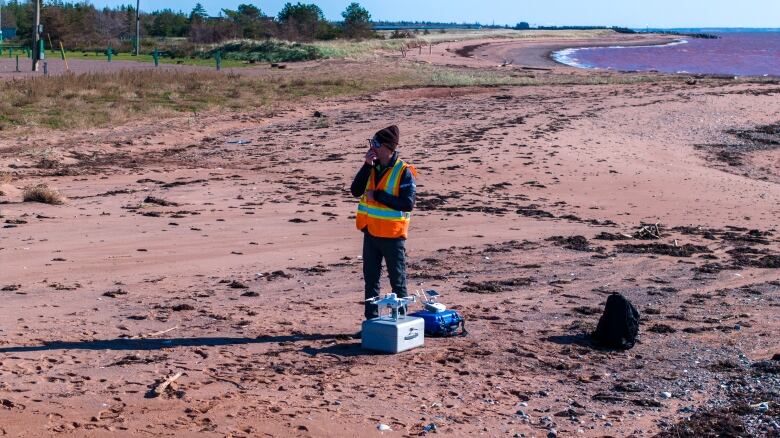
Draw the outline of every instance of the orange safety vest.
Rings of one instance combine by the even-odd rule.
[[[383,238],[407,238],[411,213],[394,210],[376,201],[368,200],[365,193],[360,200],[356,216],[356,226],[359,231],[366,229],[370,235]],[[392,169],[385,172],[378,185],[375,186],[375,169],[372,168],[367,185],[366,191],[382,190],[394,196],[399,196],[400,182],[404,172],[408,167],[414,176],[416,173],[413,167],[398,159]]]

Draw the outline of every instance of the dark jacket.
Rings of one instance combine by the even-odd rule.
[[[411,171],[407,168],[401,177],[399,192],[399,196],[395,196],[383,191],[374,191],[374,199],[378,202],[394,210],[406,212],[411,212],[414,208],[416,193],[416,185]],[[364,163],[352,182],[351,188],[351,192],[354,197],[361,197],[364,193],[373,167]],[[397,160],[397,152],[392,157],[387,167],[377,163],[373,168],[376,170],[375,175],[375,184],[377,186],[383,175],[393,167]]]

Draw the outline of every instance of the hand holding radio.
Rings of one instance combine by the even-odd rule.
[[[371,166],[374,166],[375,162],[376,161],[378,157],[375,149],[374,148],[370,148],[367,152],[365,156],[365,163]]]

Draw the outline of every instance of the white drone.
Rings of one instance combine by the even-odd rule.
[[[371,298],[365,301],[368,303],[377,305],[379,309],[379,316],[382,317],[382,309],[391,309],[390,317],[394,320],[398,320],[400,315],[401,319],[406,317],[408,309],[408,305],[411,303],[416,302],[416,296],[413,296],[400,298],[394,293],[390,293],[381,298],[377,297]]]

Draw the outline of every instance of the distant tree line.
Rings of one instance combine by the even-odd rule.
[[[477,29],[531,29],[530,23],[522,22],[518,23],[514,26],[506,25],[484,24],[479,22],[471,23],[443,22],[421,21],[373,21],[374,29],[381,30],[423,30],[460,29],[470,30]]]
[[[265,39],[276,38],[295,41],[328,40],[342,37],[358,39],[375,37],[370,13],[358,3],[351,3],[342,14],[343,21],[334,23],[326,20],[319,5],[299,3],[286,3],[277,16],[269,16],[252,4],[240,4],[235,10],[222,9],[218,16],[209,16],[204,7],[198,2],[189,13],[167,9],[156,10],[152,12],[141,12],[142,37],[165,37],[185,38],[193,43],[216,43],[230,39]],[[42,23],[44,27],[44,40],[62,41],[69,47],[104,46],[116,41],[129,40],[135,35],[135,7],[130,5],[99,9],[87,1],[68,2],[61,0],[42,0]],[[26,44],[31,38],[34,16],[34,2],[30,0],[8,0],[2,10],[2,28],[17,28],[17,39]]]
[[[622,31],[625,33],[635,33],[629,29],[615,26],[611,27],[605,26],[537,26],[536,29],[543,30],[598,30],[611,29],[617,31]]]
[[[532,29],[528,22],[521,22],[512,27],[508,25],[485,25],[478,23],[440,23],[425,21],[371,21],[371,14],[358,3],[352,3],[341,13],[343,21],[331,22],[325,19],[322,9],[314,3],[285,3],[277,16],[268,16],[258,7],[249,3],[238,5],[236,9],[222,9],[217,16],[210,16],[202,5],[198,2],[189,13],[169,9],[141,12],[142,38],[156,37],[185,39],[194,44],[217,43],[233,39],[269,40],[273,38],[291,41],[329,40],[339,38],[364,39],[378,37],[376,30],[395,30],[391,37],[404,38],[414,36],[406,30],[424,31],[454,29]],[[126,45],[134,38],[136,12],[133,4],[99,9],[87,1],[41,0],[45,42],[57,45],[62,42],[70,49]],[[30,0],[8,0],[2,10],[2,27],[17,29],[17,39],[24,44],[30,44],[34,15],[34,2]],[[607,29],[603,26],[539,26],[534,29],[562,30]],[[633,33],[632,29],[613,27],[616,32]]]

